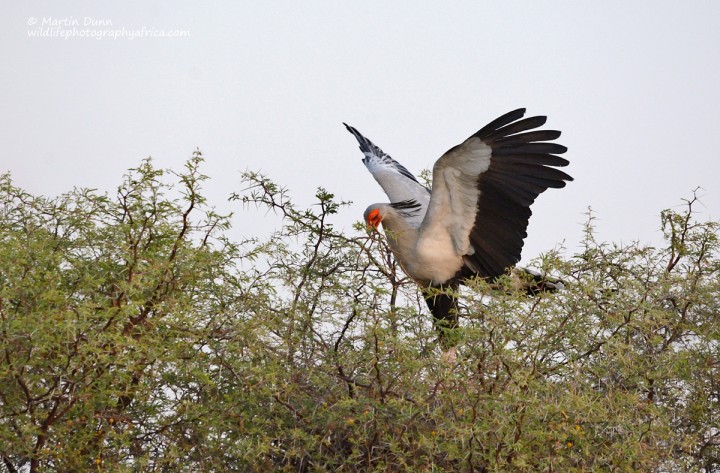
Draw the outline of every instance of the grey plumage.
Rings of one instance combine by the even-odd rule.
[[[456,325],[457,302],[452,295],[440,293],[430,288],[456,288],[468,278],[480,277],[492,280],[502,275],[519,261],[531,212],[530,207],[539,194],[550,188],[561,188],[573,178],[557,168],[567,166],[569,161],[557,155],[567,152],[567,148],[551,141],[558,138],[562,132],[554,130],[537,130],[547,122],[544,116],[523,118],[526,109],[517,109],[493,120],[462,143],[449,149],[433,166],[433,189],[430,193],[411,173],[352,127],[345,125],[358,141],[365,156],[363,162],[390,198],[391,204],[372,204],[365,214],[374,216],[389,232],[389,243],[404,271],[423,288],[429,308],[437,321],[445,328]],[[555,283],[535,277],[537,288],[552,289]]]

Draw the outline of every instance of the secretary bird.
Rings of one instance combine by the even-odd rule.
[[[470,278],[479,277],[492,281],[504,274],[519,261],[531,212],[530,207],[539,194],[550,188],[561,188],[573,178],[555,167],[565,167],[570,162],[556,155],[567,152],[567,148],[551,141],[558,138],[562,132],[553,130],[535,130],[545,124],[546,116],[523,118],[526,111],[522,108],[508,113],[492,121],[463,142],[444,153],[433,166],[432,190],[420,184],[413,174],[352,127],[344,124],[357,140],[364,155],[363,162],[392,202],[371,204],[363,214],[366,224],[376,230],[382,224],[391,250],[406,274],[420,286],[443,342],[445,330],[457,327],[457,300],[454,295],[456,289]],[[526,288],[528,293],[556,288],[553,282],[536,273],[519,268],[534,280]]]

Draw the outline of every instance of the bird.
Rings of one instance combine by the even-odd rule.
[[[403,270],[421,289],[442,341],[444,333],[458,326],[457,288],[475,277],[493,281],[504,275],[519,262],[533,203],[539,194],[550,188],[562,188],[573,178],[558,168],[568,166],[569,160],[559,156],[567,151],[566,147],[553,141],[561,135],[561,131],[538,129],[548,121],[546,116],[525,117],[526,108],[519,108],[496,118],[461,143],[449,149],[433,165],[431,190],[422,184],[412,173],[353,127],[343,122],[346,128],[357,140],[364,156],[361,160],[389,198],[390,203],[374,203],[364,211],[364,221],[369,229],[377,231],[382,226],[391,251]],[[536,284],[529,286],[528,293],[556,287],[541,274],[527,271]]]

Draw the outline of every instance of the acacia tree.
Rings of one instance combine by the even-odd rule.
[[[216,214],[202,196],[201,154],[197,152],[181,173],[157,170],[148,159],[129,172],[113,196],[79,189],[55,198],[33,196],[13,185],[8,175],[0,177],[0,454],[5,471],[508,471],[717,471],[720,467],[720,277],[718,223],[695,221],[690,200],[684,212],[664,211],[660,220],[667,242],[662,248],[597,242],[590,218],[581,251],[568,257],[553,251],[535,261],[539,269],[564,278],[566,290],[530,297],[478,281],[463,290],[457,362],[443,362],[431,322],[417,289],[400,271],[382,238],[358,228],[346,233],[333,227],[334,216],[345,207],[327,190],[319,189],[313,206],[298,208],[285,190],[259,174],[244,174],[248,189],[233,197],[239,206],[256,205],[282,215],[283,226],[267,240],[229,241],[230,216]]]

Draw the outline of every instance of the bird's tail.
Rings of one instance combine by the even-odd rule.
[[[531,269],[519,267],[514,267],[511,274],[514,288],[525,292],[529,295],[535,295],[542,292],[552,292],[564,289],[565,285],[561,279],[550,276]]]

